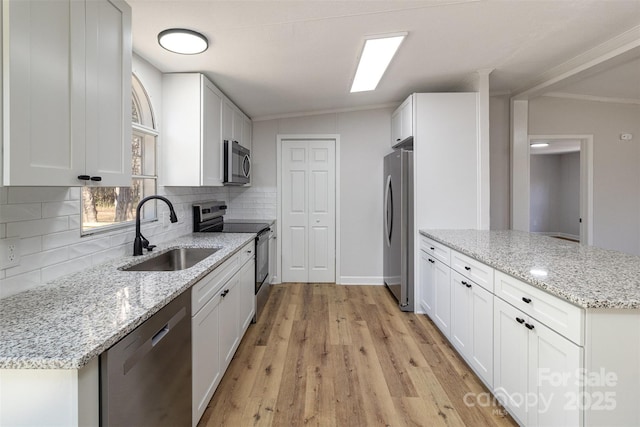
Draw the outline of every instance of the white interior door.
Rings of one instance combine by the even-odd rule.
[[[281,166],[282,179],[281,183],[282,227],[282,282],[335,282],[335,140],[288,140],[282,142],[281,159]]]

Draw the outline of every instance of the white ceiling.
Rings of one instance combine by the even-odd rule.
[[[453,90],[479,69],[495,69],[490,77],[492,92],[511,92],[525,87],[546,71],[617,35],[636,27],[640,22],[640,0],[517,0],[458,1],[436,0],[408,1],[290,1],[128,0],[133,10],[133,50],[164,72],[202,71],[253,119],[316,111],[347,109],[401,102],[410,92]],[[350,94],[349,90],[356,64],[365,36],[408,30],[409,34],[376,91]],[[171,27],[189,28],[205,34],[210,42],[210,49],[201,55],[183,56],[164,51],[157,43],[157,33]]]

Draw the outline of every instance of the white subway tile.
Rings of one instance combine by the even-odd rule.
[[[78,200],[78,202],[81,198],[81,187],[71,187],[67,195],[68,200]]]
[[[5,238],[6,236],[6,225],[4,224],[0,224],[0,238]]]
[[[41,285],[41,273],[39,269],[35,271],[0,280],[0,299],[28,290]]]
[[[8,203],[7,198],[7,187],[0,187],[0,204],[6,204]]]
[[[62,216],[71,215],[76,215],[80,213],[80,203],[77,201],[65,201],[63,202],[47,202],[42,204],[42,217],[45,218]]]
[[[71,189],[67,187],[8,187],[8,203],[25,203],[38,202],[61,201],[67,200]]]
[[[42,237],[43,241],[43,249],[46,250],[69,245],[74,244],[80,242],[81,237],[78,230],[68,230],[63,232],[47,234]]]
[[[122,245],[114,247],[107,250],[95,253],[91,255],[93,265],[98,265],[111,260],[129,255],[132,255],[132,248],[128,245]]]
[[[80,230],[81,226],[81,217],[78,213],[78,215],[70,215],[69,218],[69,229],[76,230]]]
[[[21,257],[28,255],[37,253],[42,251],[42,236],[34,236],[36,237],[26,238],[20,239],[20,253]]]
[[[97,252],[105,250],[110,247],[110,241],[109,237],[103,237],[90,240],[84,240],[80,243],[71,245],[68,247],[69,253],[69,258],[73,259]]]
[[[25,272],[32,271],[68,260],[68,249],[65,247],[36,253],[22,257],[21,256],[20,265],[6,269],[6,276],[10,277],[25,273]]]
[[[68,230],[69,228],[69,217],[58,217],[56,218],[51,218],[36,220],[13,222],[7,224],[7,237],[22,237],[22,238],[48,234],[61,231]]]
[[[82,257],[77,257],[67,261],[46,267],[41,270],[41,279],[44,284],[59,278],[65,275],[73,273],[89,268],[93,265],[91,255],[87,255]]]
[[[21,203],[19,204],[6,204],[0,205],[0,223],[4,223],[29,220],[40,219],[42,216],[42,203]]]

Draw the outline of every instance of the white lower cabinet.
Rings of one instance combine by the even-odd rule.
[[[451,333],[450,340],[454,346],[473,368],[487,386],[492,387],[493,383],[493,294],[474,282],[452,270],[451,283]]]
[[[433,319],[433,311],[435,295],[435,260],[429,254],[424,251],[420,251],[420,286],[421,286],[419,303],[421,311]]]
[[[437,260],[434,260],[433,265],[434,270],[433,275],[433,285],[434,301],[433,314],[432,318],[443,334],[449,339],[451,332],[451,298],[450,283],[451,271],[449,267]]]
[[[583,349],[511,305],[496,297],[495,301],[494,364],[494,393],[498,399],[520,423],[529,426],[577,426],[582,424],[580,373],[583,366]]]
[[[195,307],[192,322],[192,426],[197,425],[235,353],[243,336],[252,320],[255,312],[255,273],[254,242],[252,241],[192,287],[192,307]]]

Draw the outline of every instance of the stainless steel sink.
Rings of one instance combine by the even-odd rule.
[[[187,269],[193,266],[219,250],[221,248],[175,248],[134,265],[125,268],[121,268],[122,271],[175,271]]]

